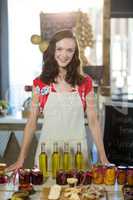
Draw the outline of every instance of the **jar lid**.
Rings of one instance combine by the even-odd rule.
[[[129,169],[133,170],[133,166],[128,166],[128,170]]]
[[[118,169],[123,169],[123,170],[128,168],[125,166],[120,166],[122,165],[118,166]]]
[[[105,166],[109,168],[117,166],[116,165],[112,163],[110,164],[105,164]]]

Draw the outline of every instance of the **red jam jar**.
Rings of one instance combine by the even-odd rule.
[[[66,185],[67,183],[67,172],[64,171],[64,170],[61,170],[57,171],[56,179],[56,183],[60,185]]]
[[[128,166],[127,175],[127,181],[128,185],[133,186],[133,166]]]
[[[118,166],[117,169],[117,183],[120,185],[122,185],[126,183],[127,171],[127,167],[123,166]]]
[[[4,184],[8,182],[8,177],[4,175],[1,175],[0,178],[0,184]]]
[[[30,184],[31,180],[31,170],[29,169],[20,169],[19,172],[19,184],[22,185]]]
[[[85,185],[91,184],[92,180],[92,172],[91,171],[87,171],[83,173],[80,180],[80,184]]]
[[[43,176],[42,172],[38,169],[33,169],[31,172],[31,183],[35,185],[39,185],[43,184]]]

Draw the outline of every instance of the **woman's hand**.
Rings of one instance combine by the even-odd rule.
[[[23,167],[24,160],[22,159],[18,159],[16,162],[5,169],[6,172],[15,171]]]
[[[101,163],[104,165],[106,164],[110,164],[110,163],[107,158],[105,154],[104,156],[100,156]]]

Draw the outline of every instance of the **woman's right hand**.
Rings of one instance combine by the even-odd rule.
[[[23,165],[24,161],[22,159],[18,159],[16,162],[5,169],[6,172],[16,171],[21,168],[23,167]]]

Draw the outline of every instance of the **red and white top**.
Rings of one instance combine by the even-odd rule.
[[[43,110],[48,98],[50,90],[53,92],[56,92],[56,90],[53,83],[49,85],[43,82],[38,78],[37,78],[33,80],[33,86],[37,95],[38,95],[39,101],[39,106],[41,111]],[[85,74],[84,80],[83,80],[81,85],[79,86],[78,87],[78,91],[81,98],[82,104],[85,112],[86,106],[86,97],[89,92],[92,91],[92,80],[90,76],[86,75]],[[74,91],[73,89],[72,92]]]

